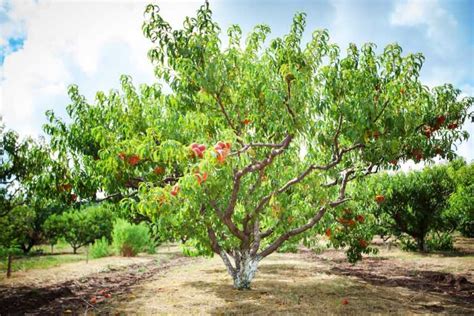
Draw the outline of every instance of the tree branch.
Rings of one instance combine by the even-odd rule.
[[[323,216],[327,210],[327,206],[322,206],[316,214],[305,224],[299,227],[293,229],[287,232],[279,237],[259,254],[259,258],[264,258],[279,248],[284,242],[290,238],[303,232],[313,227]],[[346,186],[350,176],[354,172],[353,170],[349,170],[344,174],[338,198],[334,201],[329,203],[329,207],[335,207],[349,200],[348,198],[345,198],[345,194]]]
[[[221,111],[224,115],[228,123],[231,127],[236,133],[238,136],[240,133],[241,132],[237,129],[236,128],[232,122],[228,114],[223,105],[221,97],[220,92],[215,95],[214,96],[219,106]]]
[[[248,165],[240,171],[235,172],[234,176],[233,187],[230,200],[225,212],[224,218],[229,218],[232,216],[240,189],[241,179],[243,176],[251,172],[264,169],[267,166],[273,162],[274,158],[283,153],[285,149],[287,149],[292,139],[292,135],[287,135],[283,141],[278,149],[273,149],[270,153],[268,157],[263,160],[252,163]]]
[[[373,123],[374,123],[380,118],[387,106],[389,102],[387,101],[389,100],[386,100],[383,105],[382,109],[381,110],[374,120],[373,119]]]

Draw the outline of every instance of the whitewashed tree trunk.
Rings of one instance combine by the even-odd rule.
[[[258,268],[258,264],[260,260],[259,256],[254,256],[250,255],[250,251],[244,251],[240,252],[235,252],[234,255],[235,265],[232,265],[225,251],[220,254],[227,268],[228,272],[233,279],[234,287],[239,290],[246,290],[250,289],[251,283],[256,274]]]

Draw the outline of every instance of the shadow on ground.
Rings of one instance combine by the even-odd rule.
[[[281,314],[300,314],[317,313],[346,314],[391,313],[401,314],[412,313],[428,313],[471,314],[474,302],[472,298],[473,284],[447,273],[424,271],[395,271],[392,275],[383,276],[385,265],[390,265],[383,259],[375,259],[363,264],[373,268],[375,272],[354,269],[344,266],[337,268],[333,267],[323,271],[315,267],[301,267],[289,264],[263,264],[260,268],[252,290],[248,291],[239,291],[232,288],[230,279],[225,283],[210,276],[217,273],[223,273],[221,269],[209,269],[202,272],[210,274],[209,281],[188,282],[186,285],[223,299],[227,303],[207,311],[212,314],[245,314],[249,313],[266,315]],[[456,290],[457,282],[462,283],[463,289]],[[349,304],[341,304],[346,298]],[[382,267],[381,274],[377,272]],[[400,273],[400,278],[395,277]]]

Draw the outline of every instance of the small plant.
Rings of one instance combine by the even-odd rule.
[[[426,239],[426,242],[424,251],[454,251],[453,243],[453,239],[450,233],[444,233],[434,232],[430,233]],[[403,235],[400,239],[400,248],[405,251],[418,251],[418,245],[414,239],[407,235]]]
[[[150,240],[149,244],[146,247],[146,253],[149,254],[156,254],[156,246],[155,242],[152,241],[154,240]]]
[[[447,233],[432,233],[427,240],[427,248],[432,251],[452,251],[454,250],[453,243],[453,239],[451,234]]]
[[[138,225],[132,224],[122,219],[120,219],[115,222],[112,234],[113,244],[114,249],[121,255],[126,257],[130,257],[135,256],[141,251],[147,250],[147,246],[151,245],[151,240],[149,230],[146,226],[142,225]]]
[[[90,250],[90,254],[93,259],[105,257],[110,255],[109,243],[108,242],[105,236],[100,239],[96,239],[93,244]]]

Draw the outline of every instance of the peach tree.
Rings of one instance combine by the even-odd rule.
[[[77,139],[76,150],[83,151],[93,144],[96,156],[87,154],[90,168],[78,160],[78,170],[93,169],[98,188],[112,195],[119,191],[124,205],[150,218],[163,232],[185,240],[190,252],[206,255],[219,254],[238,289],[248,289],[262,259],[279,249],[284,243],[293,242],[317,233],[331,235],[327,228],[337,219],[344,227],[363,224],[364,217],[353,217],[346,205],[351,202],[350,186],[352,182],[383,169],[397,169],[400,163],[411,159],[429,161],[438,155],[448,158],[454,157],[452,143],[469,137],[460,127],[468,117],[473,98],[461,98],[459,90],[448,84],[431,89],[421,83],[418,76],[425,58],[420,54],[403,54],[400,46],[393,43],[378,53],[374,44],[350,45],[345,54],[329,38],[327,30],[316,30],[304,45],[305,14],[296,14],[287,35],[267,41],[271,28],[258,24],[243,42],[241,28],[235,24],[227,30],[227,43],[221,43],[221,32],[206,3],[194,17],[185,18],[182,29],[174,29],[162,17],[157,6],[147,5],[143,33],[154,44],[149,53],[159,84],[143,86],[137,91],[126,76],[122,81],[122,92],[97,93],[96,104],[89,104],[72,88],[75,111],[86,111],[73,120],[75,137],[70,136],[69,130],[51,116],[52,132],[65,136],[57,139]],[[348,235],[332,239],[336,245],[347,245],[349,259],[358,260],[361,253],[370,251],[368,244]],[[362,228],[353,228],[359,235],[364,233]]]
[[[300,238],[306,234],[325,231],[320,224],[326,213],[336,212],[351,198],[346,192],[350,182],[385,168],[394,168],[406,160],[430,160],[437,155],[453,158],[452,143],[468,137],[461,129],[474,98],[460,98],[460,91],[449,84],[431,89],[419,82],[419,73],[425,58],[420,54],[403,54],[400,46],[393,43],[377,54],[375,44],[366,44],[359,48],[352,43],[345,54],[341,54],[339,47],[330,41],[327,30],[316,30],[307,44],[302,43],[306,15],[297,13],[286,36],[266,42],[271,29],[265,25],[257,25],[243,43],[241,29],[235,24],[227,30],[228,45],[221,44],[220,30],[206,3],[197,13],[196,17],[186,18],[181,29],[174,29],[161,17],[158,6],[147,6],[143,32],[154,44],[149,53],[157,77],[168,85],[172,92],[166,98],[165,115],[178,121],[169,123],[168,128],[176,129],[188,141],[177,146],[175,156],[183,174],[174,185],[162,186],[152,182],[143,183],[139,189],[139,210],[154,218],[170,221],[181,234],[192,237],[194,247],[198,253],[215,253],[220,255],[237,289],[248,289],[257,270],[258,262],[275,251],[290,239]],[[183,157],[183,150],[187,150],[187,157]],[[367,249],[360,246],[358,253]]]

